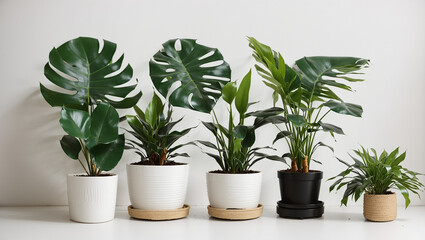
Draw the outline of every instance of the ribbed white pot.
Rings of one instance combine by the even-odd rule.
[[[86,175],[82,173],[80,174],[68,174],[67,181],[67,187],[69,210],[71,220],[86,223],[97,223],[110,221],[114,218],[116,201],[118,176],[117,175],[105,176],[83,176]]]
[[[207,172],[207,182],[208,196],[211,207],[225,209],[229,208],[244,209],[256,208],[259,203],[261,191],[261,186],[262,176],[261,172],[244,174],[229,174],[215,173]]]
[[[133,208],[148,210],[170,210],[182,208],[186,197],[189,168],[189,164],[179,165],[153,166],[154,165],[135,165],[127,164],[127,175],[130,200]]]

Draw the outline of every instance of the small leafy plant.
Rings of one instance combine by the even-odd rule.
[[[316,150],[323,145],[333,151],[333,148],[323,143],[315,141],[316,134],[321,131],[329,132],[334,138],[334,134],[344,134],[343,130],[339,127],[323,121],[326,116],[331,112],[358,117],[362,115],[362,107],[358,105],[344,102],[332,89],[336,89],[352,91],[352,88],[341,81],[354,82],[362,81],[362,79],[350,77],[354,74],[361,74],[357,72],[368,65],[369,60],[360,58],[348,57],[305,57],[296,61],[293,68],[288,66],[280,53],[273,50],[268,46],[261,43],[254,38],[248,37],[249,45],[253,50],[253,56],[257,62],[255,66],[258,73],[264,80],[264,84],[272,89],[274,105],[281,99],[282,105],[282,115],[286,118],[285,129],[279,132],[273,142],[283,138],[289,147],[289,153],[285,155],[291,159],[291,171],[295,172],[299,171],[308,172],[311,160],[320,164],[320,162],[312,158]]]
[[[192,128],[188,128],[181,131],[173,130],[174,126],[180,122],[183,118],[176,121],[172,121],[172,108],[169,104],[166,115],[163,113],[165,107],[158,95],[154,94],[152,100],[149,104],[144,112],[136,106],[133,107],[137,115],[127,115],[126,117],[127,121],[132,129],[132,131],[127,131],[137,139],[137,141],[129,139],[126,148],[129,149],[133,149],[141,158],[140,164],[153,165],[163,165],[175,163],[170,160],[177,156],[188,157],[190,156],[186,153],[173,153],[177,150],[190,143],[181,144],[173,146],[176,141],[188,133]]]
[[[361,160],[349,155],[354,160],[354,164],[349,164],[343,160],[337,159],[342,163],[347,166],[347,169],[336,176],[329,179],[336,181],[330,186],[329,191],[338,190],[345,186],[347,186],[340,204],[347,205],[347,201],[350,196],[356,201],[359,199],[362,193],[375,194],[386,194],[392,189],[399,189],[405,200],[405,205],[406,209],[410,205],[409,191],[419,196],[418,192],[423,190],[424,185],[419,180],[417,176],[422,174],[408,170],[400,165],[405,159],[406,152],[399,155],[399,147],[389,154],[384,150],[379,156],[374,148],[367,150],[362,145],[361,149],[353,151]]]
[[[124,135],[118,132],[119,116],[115,108],[129,108],[136,104],[142,94],[141,91],[131,97],[126,97],[135,89],[136,85],[120,86],[130,81],[132,77],[133,71],[130,64],[120,71],[123,60],[123,54],[116,62],[112,60],[116,50],[116,44],[105,40],[103,42],[103,48],[99,49],[99,40],[85,37],[79,37],[63,44],[57,48],[53,48],[49,55],[49,62],[45,65],[44,74],[49,81],[64,90],[72,91],[72,94],[50,90],[40,83],[40,90],[45,100],[53,107],[62,107],[60,122],[63,129],[67,134],[59,141],[63,150],[71,159],[77,159],[87,174],[91,176],[101,175],[103,171],[108,171],[114,168],[122,157],[125,143]],[[85,159],[82,161],[79,156],[81,151]],[[121,100],[111,100],[110,95]]]
[[[213,122],[203,122],[203,125],[215,135],[216,143],[198,140],[197,142],[211,149],[215,150],[217,154],[206,152],[206,154],[215,159],[221,169],[221,172],[230,173],[248,173],[253,165],[259,161],[265,158],[278,161],[284,161],[283,157],[273,155],[269,155],[259,151],[271,147],[252,147],[255,142],[255,130],[264,125],[270,123],[281,123],[286,121],[282,116],[275,116],[282,110],[275,108],[246,113],[249,107],[249,94],[251,82],[251,71],[249,71],[241,82],[238,89],[236,82],[230,82],[225,85],[222,91],[223,100],[228,104],[229,115],[227,128],[221,124],[213,110]],[[233,101],[240,118],[235,120],[239,123],[235,125]],[[245,120],[250,117],[256,117],[253,124],[247,124]]]

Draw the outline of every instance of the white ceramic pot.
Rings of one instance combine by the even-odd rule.
[[[262,176],[261,172],[244,174],[226,174],[207,172],[207,182],[208,196],[211,207],[216,208],[229,209],[227,208],[245,209],[256,208],[259,203],[261,191],[261,186]]]
[[[135,165],[127,164],[127,175],[130,200],[133,208],[148,210],[170,210],[182,208],[186,197],[189,168],[189,164],[160,166],[148,165]]]
[[[83,176],[86,175],[82,173],[80,174],[68,174],[67,181],[67,186],[69,210],[71,220],[86,223],[97,223],[110,221],[114,218],[117,192],[117,183],[118,179],[117,175],[103,176]]]

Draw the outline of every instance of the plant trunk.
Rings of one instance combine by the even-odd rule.
[[[303,159],[302,164],[302,172],[305,173],[309,172],[308,162],[307,159],[308,161],[308,156],[307,156]]]
[[[297,172],[298,170],[297,162],[296,161],[296,157],[292,159],[291,166],[291,171],[293,172]]]
[[[164,148],[162,154],[161,153],[160,164],[161,166],[164,165],[166,159],[166,155],[167,153],[166,148]]]

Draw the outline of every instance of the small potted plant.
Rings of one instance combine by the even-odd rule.
[[[132,79],[132,69],[130,65],[119,72],[123,59],[122,55],[116,62],[112,61],[116,48],[116,44],[105,40],[103,42],[103,48],[99,50],[99,40],[80,36],[63,44],[57,48],[53,48],[49,55],[49,63],[45,64],[44,73],[50,82],[63,89],[75,92],[74,95],[51,90],[40,84],[41,93],[47,102],[52,106],[62,107],[60,121],[61,126],[67,134],[60,141],[62,149],[71,159],[78,160],[85,173],[69,174],[67,180],[67,189],[70,215],[71,219],[78,222],[93,223],[110,221],[114,218],[117,187],[117,175],[106,172],[113,169],[122,157],[125,142],[124,135],[118,133],[119,116],[115,108],[131,108],[141,96],[141,92],[132,97],[126,98],[129,93],[135,89],[135,85],[124,87],[118,87]],[[106,96],[121,97],[121,101],[112,100]]]
[[[175,161],[176,157],[188,157],[188,153],[176,153],[182,147],[190,143],[175,144],[177,140],[189,132],[191,128],[178,131],[173,128],[183,119],[172,121],[172,106],[181,107],[201,112],[210,112],[221,95],[221,90],[230,77],[230,67],[223,59],[222,55],[216,48],[212,48],[198,44],[192,39],[171,39],[163,44],[163,49],[157,52],[150,61],[150,76],[155,87],[164,98],[168,98],[168,111],[158,95],[154,94],[153,98],[144,112],[139,107],[134,107],[137,116],[127,116],[127,121],[132,129],[131,133],[136,139],[129,140],[128,148],[134,149],[136,153],[140,155],[140,161],[127,165],[128,181],[130,199],[132,204],[129,208],[129,214],[133,217],[141,219],[158,220],[165,220],[182,218],[187,216],[189,212],[189,206],[184,204],[188,180],[189,168],[188,163],[179,163]],[[170,87],[179,84],[177,88]],[[167,114],[163,114],[165,109]]]
[[[282,115],[286,118],[285,129],[279,132],[274,140],[285,139],[289,149],[289,153],[283,155],[291,160],[290,169],[278,171],[282,201],[278,201],[277,212],[281,217],[296,218],[309,218],[322,216],[324,210],[322,202],[318,200],[323,172],[309,169],[311,161],[321,163],[314,156],[315,151],[320,147],[325,146],[333,151],[333,148],[321,142],[316,142],[316,134],[322,131],[330,133],[334,138],[334,134],[344,134],[341,128],[332,124],[324,122],[325,117],[331,112],[358,117],[362,116],[362,107],[358,105],[344,102],[332,89],[347,90],[351,91],[351,87],[342,81],[351,82],[363,81],[362,79],[352,78],[352,74],[358,74],[360,69],[367,67],[369,61],[361,58],[347,57],[305,57],[296,61],[293,68],[289,67],[285,62],[281,54],[273,50],[268,46],[258,42],[255,38],[249,37],[249,44],[253,51],[253,56],[258,63],[255,67],[267,86],[273,89],[274,106],[280,99],[282,106]]]
[[[253,165],[262,159],[266,158],[278,161],[285,161],[280,156],[269,155],[259,150],[271,148],[269,147],[253,147],[255,140],[255,130],[268,123],[282,123],[286,119],[276,115],[280,110],[275,108],[259,111],[247,113],[249,105],[249,93],[251,81],[251,71],[250,71],[243,79],[238,88],[235,82],[230,82],[223,88],[222,95],[223,99],[228,105],[229,114],[227,124],[219,121],[213,109],[213,122],[203,122],[203,124],[208,130],[212,132],[216,140],[215,143],[207,141],[196,141],[204,146],[217,152],[217,154],[206,152],[210,157],[215,159],[219,166],[220,170],[211,171],[207,173],[207,180],[208,196],[210,203],[208,207],[208,211],[211,216],[218,218],[233,220],[242,220],[256,218],[262,215],[262,207],[259,203],[261,188],[262,177],[261,172],[250,169]],[[248,124],[245,120],[250,117],[255,117],[253,124]],[[239,114],[238,118],[234,117],[233,102]]]
[[[354,160],[354,164],[350,164],[340,159],[337,159],[348,168],[338,175],[329,179],[336,181],[330,186],[329,191],[338,190],[345,186],[346,188],[341,203],[346,206],[349,197],[357,201],[364,192],[363,215],[367,220],[380,222],[391,221],[395,220],[397,215],[397,201],[396,194],[390,190],[395,189],[399,189],[405,200],[406,209],[410,204],[409,191],[420,197],[418,192],[423,190],[424,186],[419,180],[417,176],[422,174],[414,172],[402,167],[401,163],[405,160],[406,152],[399,155],[399,147],[389,154],[384,150],[379,156],[374,148],[367,150],[362,145],[361,149],[353,151],[361,160],[350,155],[350,157]]]

